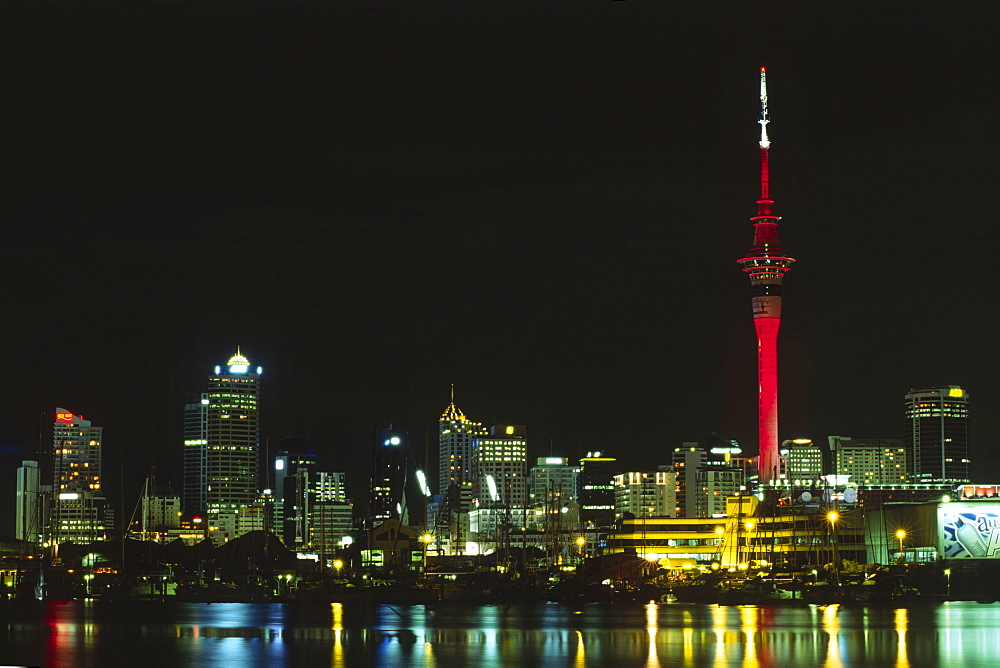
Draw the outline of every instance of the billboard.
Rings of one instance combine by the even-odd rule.
[[[938,506],[938,526],[941,533],[941,544],[944,558],[949,559],[976,558],[1000,558],[1000,502],[984,501],[969,503],[945,503]]]

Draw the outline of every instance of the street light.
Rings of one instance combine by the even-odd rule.
[[[429,533],[424,533],[419,539],[423,546],[423,562],[422,566],[424,573],[426,573],[427,559],[427,552],[429,544],[434,540],[434,536]]]
[[[905,531],[900,529],[896,531],[896,536],[899,542],[899,554],[898,559],[899,563],[903,563],[904,559],[904,555],[903,551],[904,541],[907,535]]]
[[[946,585],[947,587],[946,598],[950,599],[950,582],[951,570],[952,569],[948,568],[943,571],[946,577]]]
[[[586,543],[586,538],[582,536],[578,536],[575,541],[578,547],[579,557],[582,563],[584,556],[584,551]]]

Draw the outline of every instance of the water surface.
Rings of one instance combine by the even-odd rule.
[[[822,606],[770,607],[673,604],[567,606],[562,604],[409,606],[333,604],[309,607],[281,604],[136,603],[125,606],[83,601],[10,605],[0,609],[0,663],[51,666],[364,666],[547,666],[768,666],[892,666],[989,665],[1000,656],[1000,605],[957,602],[903,608]]]

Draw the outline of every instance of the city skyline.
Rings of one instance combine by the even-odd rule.
[[[990,23],[966,10],[832,8],[822,25],[796,12],[696,12],[612,2],[536,13],[486,4],[458,17],[451,5],[434,3],[397,26],[370,8],[316,9],[272,25],[267,11],[247,9],[243,32],[202,10],[171,8],[153,20],[112,9],[91,17],[50,16],[30,7],[12,8],[4,56],[14,65],[7,99],[2,193],[5,327],[8,385],[0,411],[0,447],[8,470],[36,457],[52,407],[61,406],[103,425],[106,476],[179,461],[184,398],[235,345],[269,374],[261,390],[261,429],[272,455],[284,436],[310,435],[328,471],[370,445],[373,425],[401,425],[417,445],[432,433],[454,383],[458,405],[478,423],[527,425],[530,454],[576,457],[602,449],[637,471],[667,462],[673,448],[713,432],[756,448],[756,382],[753,330],[746,316],[746,279],[733,259],[746,250],[747,201],[756,196],[756,70],[767,65],[775,126],[774,197],[781,202],[782,239],[798,258],[782,321],[780,438],[902,438],[904,393],[913,388],[957,384],[973,396],[970,442],[974,479],[1000,479],[990,446],[1000,431],[992,301],[992,183],[1000,137],[991,120],[997,107]],[[150,38],[125,42],[122,32]]]

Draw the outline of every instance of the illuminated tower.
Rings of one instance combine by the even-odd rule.
[[[479,423],[470,421],[454,403],[454,387],[452,387],[450,403],[439,420],[439,461],[438,488],[440,493],[446,493],[453,482],[461,487],[463,483],[471,489],[474,480],[472,468],[473,442],[479,436],[487,435],[488,431]]]
[[[754,228],[754,244],[746,256],[737,261],[750,278],[752,287],[752,310],[758,341],[758,370],[759,392],[758,415],[759,439],[759,481],[764,484],[776,479],[779,465],[777,343],[781,317],[781,287],[783,276],[794,261],[779,247],[777,230],[780,217],[773,212],[769,189],[769,142],[766,129],[769,122],[767,106],[766,72],[763,66],[760,71],[761,128],[760,151],[760,179],[761,193],[756,216],[752,217]]]
[[[234,517],[257,500],[257,476],[259,441],[258,403],[261,368],[251,369],[249,360],[237,350],[224,367],[216,366],[208,381],[207,391],[195,402],[187,404],[185,414],[185,509],[189,512],[208,512],[210,528],[236,523]]]

